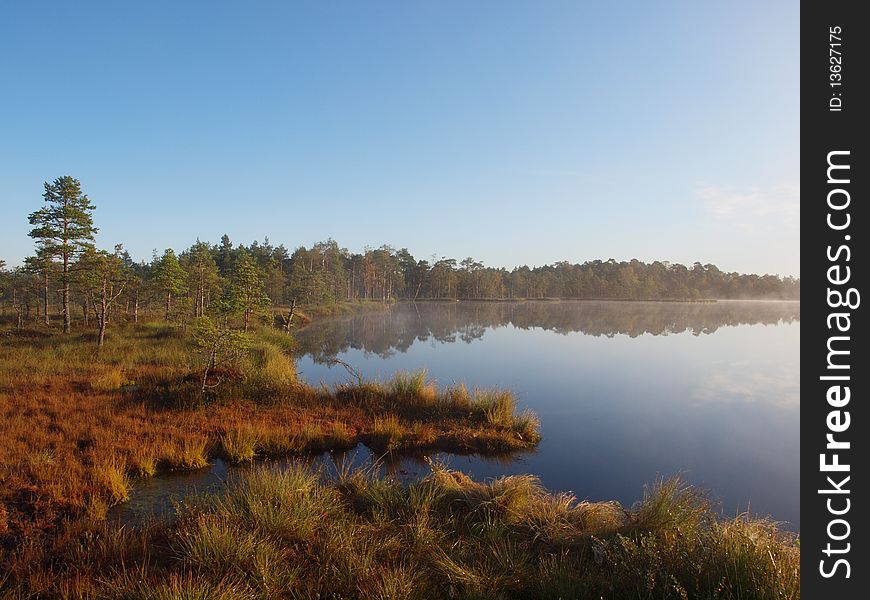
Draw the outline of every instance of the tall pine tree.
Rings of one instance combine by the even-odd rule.
[[[60,278],[62,295],[64,333],[71,333],[70,300],[71,263],[85,250],[93,247],[94,234],[98,231],[93,225],[92,213],[95,207],[82,192],[80,182],[70,176],[62,176],[50,183],[45,182],[43,195],[46,205],[41,209],[30,214],[29,223],[34,226],[29,235],[36,240],[41,256],[47,259],[59,258],[61,262]]]

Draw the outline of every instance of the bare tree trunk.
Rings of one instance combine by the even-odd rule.
[[[20,304],[16,300],[16,291],[14,286],[12,289],[12,303],[16,311],[17,317],[17,322],[16,329],[21,330],[23,326],[23,319],[22,308]]]
[[[200,317],[204,316],[205,302],[205,287],[202,281],[200,282],[199,305],[199,315]]]
[[[63,288],[62,292],[63,314],[63,319],[64,323],[63,330],[65,334],[71,333],[70,289],[69,280],[69,269],[70,251],[66,237],[68,230],[68,224],[65,216],[63,228],[64,236],[62,255],[63,259]]]
[[[289,334],[292,323],[293,318],[296,305],[296,299],[294,298],[291,304],[290,310],[287,316],[281,315],[283,322],[283,331],[287,334]]]
[[[98,315],[98,323],[99,329],[98,342],[98,346],[101,347],[104,345],[105,333],[108,320],[108,307],[106,301],[106,293],[104,290],[101,309]]]
[[[138,288],[135,292],[133,313],[134,323],[138,323],[138,319],[139,297],[139,292]]]
[[[63,307],[63,311],[64,333],[67,334],[71,333],[70,295],[70,287],[68,281],[64,281],[62,296]],[[65,259],[65,273],[68,268],[66,264],[66,256]]]
[[[210,355],[203,373],[201,384],[201,394],[204,396],[207,388],[207,379],[210,372],[214,367],[216,359],[217,350],[219,342],[219,338],[215,340],[215,341],[210,351]]]

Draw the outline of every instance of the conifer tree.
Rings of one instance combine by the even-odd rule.
[[[122,258],[123,248],[117,245],[114,254],[92,248],[85,251],[80,257],[79,264],[81,271],[82,290],[88,295],[97,318],[98,326],[98,346],[103,346],[109,318],[110,311],[123,292],[128,281],[129,275],[125,268],[124,262]]]
[[[238,253],[232,274],[230,291],[233,303],[243,315],[244,331],[248,332],[250,317],[255,314],[263,312],[270,306],[270,300],[265,293],[264,284],[264,277],[262,271],[256,264],[250,254],[243,250]]]
[[[93,224],[92,213],[95,208],[86,195],[82,193],[80,182],[70,176],[62,176],[49,183],[45,181],[43,197],[47,205],[29,215],[29,223],[35,227],[28,234],[38,242],[40,255],[46,259],[59,258],[61,262],[60,280],[62,292],[63,328],[65,334],[71,332],[70,297],[71,267],[76,258],[84,251],[93,246],[94,235],[97,231]]]
[[[172,300],[174,295],[178,295],[184,292],[187,275],[180,265],[175,253],[172,249],[166,249],[163,255],[155,261],[152,269],[153,279],[157,287],[165,296],[165,308],[167,321],[171,318]]]

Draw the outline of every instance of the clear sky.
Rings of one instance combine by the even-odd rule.
[[[185,248],[198,238],[215,242],[226,232],[235,243],[268,238],[291,249],[330,237],[354,251],[385,243],[409,249],[417,258],[473,256],[488,265],[508,267],[601,258],[713,262],[726,270],[799,275],[799,3],[778,1],[682,2],[432,1],[150,2],[3,2],[0,13],[0,257],[12,266],[33,250],[26,215],[41,206],[42,182],[66,174],[79,178],[95,206],[101,248],[123,242],[136,259],[150,259],[152,249]]]

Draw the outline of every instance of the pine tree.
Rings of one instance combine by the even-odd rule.
[[[180,265],[175,253],[172,249],[167,249],[161,257],[155,261],[152,269],[153,279],[158,289],[164,294],[166,299],[165,306],[167,320],[171,319],[172,300],[174,295],[178,295],[184,292],[187,275]]]
[[[70,296],[71,265],[82,252],[93,246],[94,236],[98,229],[93,226],[92,212],[95,208],[86,195],[82,194],[80,182],[69,175],[55,179],[52,183],[45,182],[43,197],[47,206],[30,214],[29,221],[34,227],[28,234],[37,241],[40,254],[44,259],[60,258],[62,271],[60,277],[62,291],[64,333],[71,333]]]
[[[110,311],[123,292],[128,282],[129,277],[122,258],[123,248],[118,244],[113,254],[92,248],[84,252],[79,259],[82,289],[89,297],[98,320],[98,346],[103,346],[109,318]]]
[[[244,331],[248,331],[250,317],[257,313],[263,312],[270,306],[270,301],[264,290],[264,277],[262,271],[256,264],[250,254],[245,251],[239,251],[232,273],[230,290],[232,302],[243,315]]]
[[[194,305],[194,317],[204,316],[211,293],[220,287],[220,277],[217,265],[207,244],[198,240],[195,244],[181,256],[181,262],[188,275],[188,288],[193,295]]]

